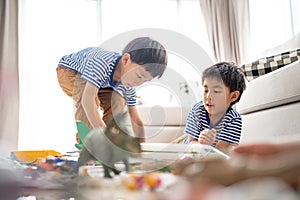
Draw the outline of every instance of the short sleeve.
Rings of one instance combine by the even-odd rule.
[[[96,86],[97,88],[101,88],[102,85],[108,81],[109,77],[108,72],[109,66],[110,65],[103,60],[104,59],[98,58],[99,59],[93,58],[95,59],[90,59],[88,60],[85,68],[81,77]],[[94,67],[97,66],[99,67]]]
[[[136,94],[136,90],[135,88],[125,87],[122,83],[120,84],[116,87],[114,89],[120,93],[123,97],[126,102],[127,105],[130,106],[135,106],[136,104],[137,95]]]
[[[184,132],[188,135],[196,139],[198,139],[199,135],[201,131],[200,132],[200,127],[199,118],[198,120],[196,105],[189,111],[189,113],[186,122],[186,124]]]
[[[242,120],[240,116],[238,118],[238,116],[228,120],[230,121],[226,123],[225,126],[219,134],[218,136],[218,140],[224,141],[231,144],[238,144],[240,140],[242,128]]]
[[[136,89],[132,88],[131,88],[128,90],[124,91],[123,96],[124,94],[124,98],[128,106],[132,106],[136,105],[137,100]]]

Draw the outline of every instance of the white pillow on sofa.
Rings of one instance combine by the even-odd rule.
[[[286,52],[298,49],[300,48],[300,31],[299,33],[293,36],[292,38],[278,46],[271,48],[267,50],[262,53],[262,57],[272,56],[278,54],[285,52]]]

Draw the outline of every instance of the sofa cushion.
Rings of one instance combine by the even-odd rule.
[[[300,48],[300,32],[296,34],[293,37],[286,41],[280,44],[281,45],[274,46],[268,49],[263,52],[261,57],[266,57],[279,54],[283,52],[286,52],[298,49]]]
[[[242,131],[240,143],[247,143],[271,141],[279,142],[283,142],[285,140],[296,140],[300,141],[300,136],[299,132],[300,128],[299,118],[300,106],[300,102],[296,102],[298,103],[293,103],[282,106],[272,108],[244,115],[242,115],[243,121]]]
[[[267,74],[247,83],[247,87],[240,100],[236,106],[237,110],[242,114],[244,114],[281,105],[290,103],[300,101],[300,86],[299,82],[300,66],[300,61],[296,61],[284,67]]]
[[[189,111],[191,108],[190,107],[180,106],[164,106],[164,107],[159,105],[149,106],[144,106],[140,105],[142,106],[137,106],[138,111],[141,118],[145,126],[184,126],[186,123],[187,116]]]
[[[242,65],[241,68],[244,73],[247,80],[250,81],[258,77],[266,74],[278,69],[298,60],[300,60],[300,49],[295,49],[297,50],[289,51],[275,55],[262,58],[250,63]]]

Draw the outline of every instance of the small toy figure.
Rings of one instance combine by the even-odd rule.
[[[120,173],[120,171],[116,169],[114,165],[116,162],[123,161],[125,165],[125,170],[128,171],[129,167],[128,158],[131,157],[138,156],[141,151],[141,146],[138,138],[129,135],[124,123],[125,113],[117,116],[111,120],[106,128],[97,128],[91,131],[84,140],[82,149],[77,163],[76,170],[78,173],[79,168],[85,164],[90,161],[100,161],[104,169],[104,178],[112,178],[110,172],[113,171],[115,175]]]

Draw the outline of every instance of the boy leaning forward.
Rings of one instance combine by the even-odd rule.
[[[75,105],[75,121],[82,121],[91,129],[98,127],[106,127],[106,123],[113,118],[113,116],[124,111],[126,104],[135,136],[139,138],[141,142],[145,142],[145,135],[143,123],[138,113],[136,106],[136,87],[155,78],[160,78],[166,69],[167,63],[167,54],[165,49],[159,42],[148,37],[141,37],[132,40],[126,45],[121,54],[98,47],[92,47],[86,48],[78,52],[63,56],[60,60],[56,69],[58,81],[64,93],[73,98]],[[99,106],[103,112],[102,119],[98,110]]]

